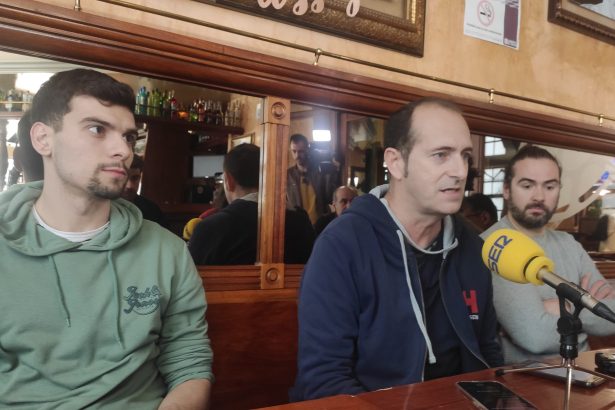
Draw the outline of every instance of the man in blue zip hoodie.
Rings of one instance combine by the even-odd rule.
[[[481,261],[481,239],[454,216],[461,206],[472,145],[468,127],[458,107],[446,100],[427,98],[405,106],[390,117],[386,125],[384,159],[389,171],[391,185],[378,187],[369,194],[356,198],[350,208],[327,227],[318,239],[304,272],[299,297],[299,330],[298,375],[290,396],[293,401],[311,399],[339,394],[354,394],[502,365],[501,349],[496,340],[496,319],[492,298],[491,275]]]
[[[153,222],[144,221],[137,207],[119,198],[126,182],[137,132],[133,113],[134,95],[130,87],[102,73],[85,69],[76,69],[55,74],[41,88],[33,99],[30,135],[32,146],[43,158],[44,180],[15,186],[0,195],[0,311],[4,313],[0,325],[0,408],[25,409],[203,409],[208,405],[212,376],[212,353],[207,335],[206,304],[202,285],[186,246],[182,240]]]

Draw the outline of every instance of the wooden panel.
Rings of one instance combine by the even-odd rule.
[[[203,281],[203,284],[207,292],[220,291],[245,290],[255,290],[260,289],[260,267],[255,265],[248,265],[244,266],[198,266],[199,273]]]
[[[598,269],[602,274],[605,278],[615,280],[615,261],[611,260],[612,261],[596,261],[596,265]]]
[[[209,332],[214,352],[214,363],[213,370],[216,378],[212,396],[212,409],[244,409],[288,403],[288,389],[293,385],[296,369],[297,341],[297,305],[295,301],[270,301],[268,302],[220,304],[210,304],[208,310]]]

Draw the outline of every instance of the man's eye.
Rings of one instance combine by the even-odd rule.
[[[129,133],[131,134],[126,134],[124,135],[124,139],[125,139],[127,143],[132,144],[136,143],[137,139],[137,135],[135,134]]]
[[[100,135],[104,133],[104,127],[99,125],[95,125],[97,126],[92,126],[87,129],[94,134]]]

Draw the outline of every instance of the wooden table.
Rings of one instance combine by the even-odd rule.
[[[539,409],[552,410],[563,409],[565,382],[547,379],[529,374],[510,373],[500,377],[496,377],[493,369],[490,369],[461,375],[361,394],[355,396],[341,395],[316,400],[270,407],[269,410],[351,410],[400,409],[475,409],[472,403],[455,385],[456,381],[481,380],[498,380],[532,403]],[[615,382],[606,382],[598,387],[586,388],[573,385],[570,402],[570,409],[602,410],[615,409]],[[594,370],[594,355],[596,351],[580,353],[575,364]],[[603,349],[602,351],[615,351],[615,349]]]

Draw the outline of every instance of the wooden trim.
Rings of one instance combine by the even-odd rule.
[[[596,266],[597,268],[603,276],[607,279],[611,279],[615,280],[615,261],[596,261]]]
[[[436,94],[424,90],[291,61],[225,46],[219,44],[75,11],[29,0],[22,0],[17,7],[12,0],[0,0],[0,49],[63,61],[211,87],[249,94],[272,95],[296,101],[376,116],[386,116],[405,102],[424,96]],[[566,120],[560,118],[464,99],[456,99],[467,114],[472,131],[615,156],[615,130]]]
[[[223,291],[206,291],[207,301],[209,305],[216,304],[243,303],[268,302],[281,301],[297,301],[298,293],[297,289],[275,289],[273,290],[245,290]]]

